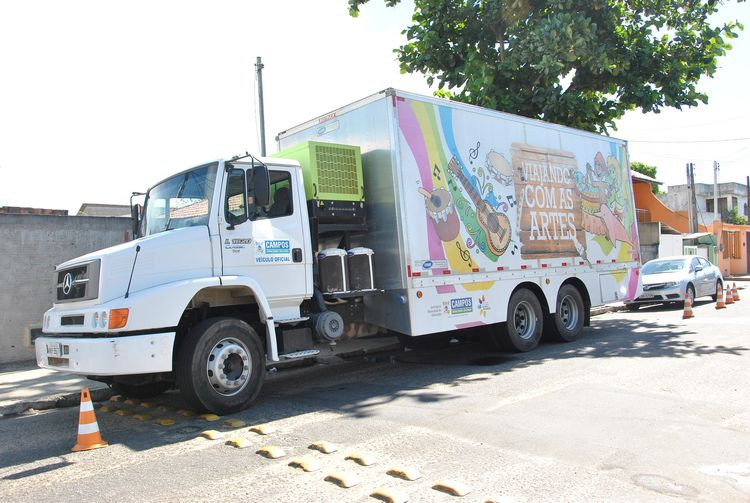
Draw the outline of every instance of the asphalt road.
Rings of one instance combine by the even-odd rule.
[[[273,425],[277,432],[265,436],[216,422],[121,402],[104,404],[153,416],[143,421],[98,409],[97,418],[108,448],[71,454],[77,428],[78,408],[58,409],[0,419],[0,495],[4,501],[184,501],[189,500],[283,502],[376,501],[369,496],[379,486],[403,491],[413,501],[740,501],[750,501],[750,299],[716,312],[712,303],[697,302],[695,319],[682,321],[680,309],[648,308],[636,313],[611,313],[594,318],[581,341],[569,344],[545,344],[529,354],[488,353],[478,345],[458,345],[442,351],[412,351],[273,375],[255,407],[233,416],[249,424]],[[344,471],[359,478],[360,484],[346,490],[324,480],[330,471]],[[450,479],[472,490],[460,499],[432,489],[433,484]],[[321,463],[321,470],[308,473],[287,466],[291,457],[308,455]],[[415,481],[400,480],[385,473],[393,464],[417,468],[423,476]],[[354,450],[375,455],[377,463],[366,468],[344,458]],[[266,444],[282,447],[287,456],[271,461],[254,452]],[[340,450],[328,455],[306,449],[318,439],[334,442]],[[201,431],[213,428],[226,434],[221,441],[198,438]],[[224,443],[233,436],[245,438],[251,447],[239,450]],[[180,408],[179,397],[169,393],[155,402]],[[153,421],[159,416],[177,420],[173,426],[160,426]]]

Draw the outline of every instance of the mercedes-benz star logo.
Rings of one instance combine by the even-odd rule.
[[[72,273],[69,272],[64,276],[62,286],[63,292],[66,296],[67,295],[69,294],[72,288],[73,282],[73,277]]]

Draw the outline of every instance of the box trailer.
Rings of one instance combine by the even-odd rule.
[[[405,346],[447,344],[454,338],[481,336],[492,346],[524,352],[535,348],[544,333],[568,342],[577,338],[588,323],[590,306],[638,297],[640,289],[637,225],[625,141],[472,106],[388,89],[278,134],[279,154],[261,159],[248,155],[210,162],[173,175],[148,189],[142,214],[135,210],[136,240],[67,261],[55,269],[53,307],[44,314],[43,333],[35,343],[38,366],[101,379],[120,392],[143,398],[176,386],[194,407],[225,414],[247,407],[259,394],[267,368],[317,357],[321,349],[337,351],[336,341],[381,332],[397,335]]]

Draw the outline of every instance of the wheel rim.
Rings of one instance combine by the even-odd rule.
[[[570,294],[563,297],[560,303],[559,310],[559,317],[565,330],[571,331],[575,329],[579,320],[579,312],[578,305]]]
[[[688,288],[687,293],[688,291],[688,296],[692,305],[693,302],[694,304],[695,294],[692,288]]]
[[[531,305],[526,301],[519,302],[515,308],[513,316],[516,333],[519,337],[525,340],[533,338],[536,328],[537,321],[535,313]]]
[[[207,374],[209,382],[216,392],[225,396],[237,395],[247,384],[252,370],[252,365],[247,347],[240,340],[233,338],[226,338],[215,344],[209,354],[206,364]]]

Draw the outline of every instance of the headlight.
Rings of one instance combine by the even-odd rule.
[[[673,282],[669,282],[665,283],[664,287],[666,288],[670,288],[678,286],[682,282],[675,281],[671,281]]]

